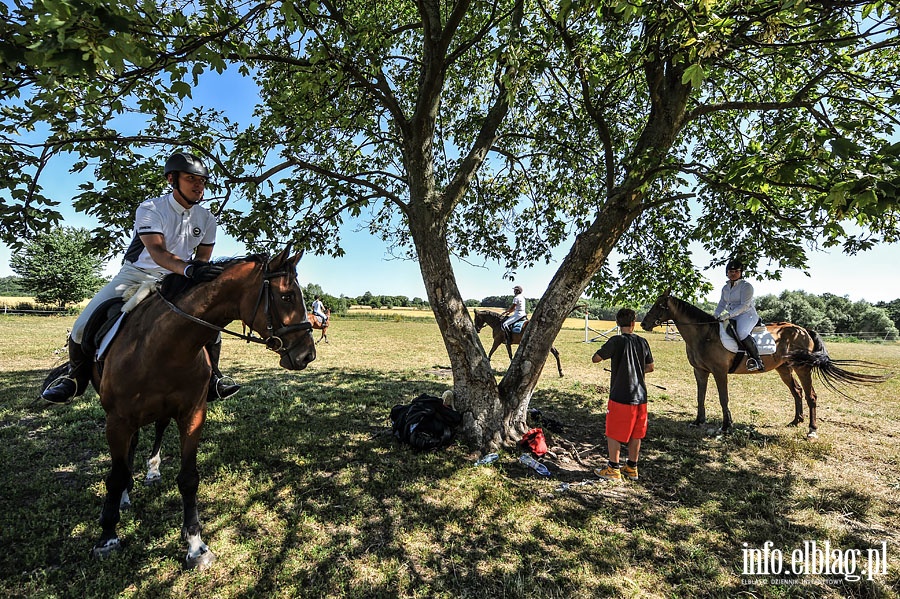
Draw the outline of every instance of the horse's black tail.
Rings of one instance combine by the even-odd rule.
[[[878,374],[870,374],[855,372],[844,367],[852,367],[884,370],[884,366],[863,360],[837,360],[831,359],[819,334],[815,331],[806,329],[813,341],[813,351],[803,350],[792,352],[787,356],[787,362],[791,367],[802,366],[809,367],[815,371],[825,386],[845,397],[850,397],[838,385],[854,384],[859,385],[871,385],[885,382],[892,377],[892,373]]]

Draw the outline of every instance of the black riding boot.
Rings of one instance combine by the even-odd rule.
[[[747,361],[747,368],[749,372],[763,371],[764,366],[760,358],[757,346],[752,336],[749,335],[741,341],[742,344],[749,357]]]
[[[212,370],[208,391],[207,402],[211,402],[220,399],[225,399],[233,395],[240,389],[240,385],[226,383],[218,366],[221,352],[221,340],[209,344],[205,347],[209,356]]]
[[[80,344],[75,342],[70,338],[67,343],[69,358],[68,371],[63,377],[58,379],[53,385],[46,388],[41,395],[44,400],[54,403],[66,403],[75,397],[82,395],[85,391],[90,381],[91,371],[91,362]]]

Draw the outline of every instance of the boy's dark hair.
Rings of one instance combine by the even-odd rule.
[[[617,312],[616,317],[616,324],[620,327],[626,326],[630,326],[634,322],[636,318],[636,312],[632,309],[626,308],[622,308]]]

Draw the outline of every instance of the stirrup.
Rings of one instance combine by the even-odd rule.
[[[54,380],[41,392],[40,396],[43,400],[53,404],[62,405],[70,403],[74,400],[77,395],[78,389],[78,382],[72,377],[68,375],[63,375]],[[64,381],[71,381],[74,387],[74,393],[60,401],[49,399],[46,395],[59,385],[63,384]]]
[[[211,384],[208,390],[207,398],[207,402],[220,400],[221,399],[226,399],[237,393],[241,386],[237,384],[231,376],[224,376],[219,377],[215,377],[211,380]],[[221,392],[223,388],[230,388],[230,392],[225,393]]]
[[[764,370],[764,366],[761,360],[757,360],[753,358],[748,358],[746,364],[748,372],[756,372]]]

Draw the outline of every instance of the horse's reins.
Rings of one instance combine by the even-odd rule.
[[[292,275],[287,271],[280,271],[273,273],[268,273],[268,264],[265,264],[264,269],[263,280],[251,320],[253,322],[265,297],[265,302],[263,308],[266,319],[266,331],[269,336],[265,338],[255,336],[251,327],[249,335],[235,332],[198,318],[182,310],[160,293],[159,295],[171,310],[177,314],[195,323],[219,332],[234,336],[246,341],[265,345],[267,349],[277,352],[283,351],[284,344],[280,336],[299,330],[312,332],[312,324],[307,320],[302,323],[282,326],[279,330],[274,330],[272,316],[270,309],[270,300],[272,296],[271,279]],[[246,323],[242,323],[244,327],[249,328]]]

